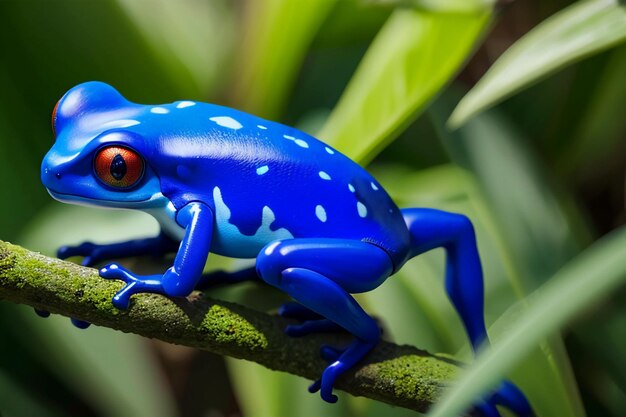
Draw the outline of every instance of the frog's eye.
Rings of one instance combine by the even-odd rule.
[[[138,153],[128,148],[117,146],[109,146],[101,149],[97,152],[94,161],[94,170],[99,179],[107,185],[116,188],[128,188],[133,186],[141,179],[144,169],[144,161]]]
[[[59,100],[54,107],[52,114],[51,124],[52,126],[52,130],[55,137],[56,135],[56,124],[58,105],[59,107],[60,100]]]

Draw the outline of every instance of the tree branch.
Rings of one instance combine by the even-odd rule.
[[[298,338],[287,337],[283,330],[290,320],[252,310],[243,306],[196,295],[188,298],[172,299],[153,294],[135,295],[127,312],[118,310],[111,304],[112,296],[124,286],[121,282],[102,279],[95,270],[44,256],[0,240],[0,299],[29,305],[39,309],[77,318],[102,326],[256,362],[274,370],[284,371],[310,379],[317,379],[326,365],[319,357],[319,348],[322,344],[345,345],[347,335],[333,334],[321,334]],[[410,346],[382,342],[359,366],[338,380],[337,387],[356,396],[364,396],[391,404],[423,412],[435,401],[442,388],[450,382],[459,368],[459,363],[445,357],[437,356]]]

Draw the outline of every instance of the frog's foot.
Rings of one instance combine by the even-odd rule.
[[[72,324],[76,327],[80,329],[87,329],[91,324],[89,322],[74,318],[70,318]]]
[[[113,305],[119,309],[128,309],[130,302],[130,297],[134,294],[142,292],[149,292],[163,294],[165,293],[161,282],[162,275],[138,276],[116,264],[110,264],[102,268],[99,271],[100,276],[106,279],[118,279],[128,283],[124,288],[116,293],[112,300]]]
[[[317,380],[308,387],[309,392],[314,393],[320,391],[321,398],[329,403],[333,403],[337,401],[337,396],[332,393],[335,382],[337,378],[351,368],[375,347],[376,343],[368,342],[357,339],[347,348],[343,351],[327,346],[323,347],[321,351],[322,355],[326,360],[331,359],[332,363],[323,371],[321,378]]]
[[[90,242],[83,242],[82,244],[74,246],[61,246],[57,251],[57,257],[60,259],[65,259],[76,256],[82,256],[83,258],[80,265],[87,266],[91,266],[102,260],[104,254],[100,246]]]
[[[91,266],[110,259],[125,258],[149,254],[158,256],[177,251],[178,243],[162,233],[155,237],[132,240],[124,242],[109,244],[95,244],[91,242],[85,242],[79,245],[73,246],[63,246],[58,249],[57,254],[57,258],[64,259],[75,256],[83,256],[82,266]]]
[[[48,318],[50,316],[50,312],[45,310],[41,310],[36,308],[34,308],[35,313],[40,317],[44,318]]]
[[[508,380],[504,380],[490,398],[488,402],[493,405],[500,405],[505,407],[512,411],[517,417],[529,417],[534,415],[531,407],[527,399],[518,387]]]

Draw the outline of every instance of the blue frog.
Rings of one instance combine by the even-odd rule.
[[[59,249],[59,257],[84,256],[83,265],[93,265],[109,259],[141,255],[176,253],[173,265],[163,275],[139,276],[114,263],[99,269],[102,277],[127,282],[112,300],[116,308],[128,309],[132,293],[149,292],[176,297],[188,296],[196,287],[219,281],[258,278],[290,295],[296,302],[283,306],[281,314],[306,320],[302,324],[289,326],[286,330],[292,337],[341,327],[355,336],[351,345],[345,350],[324,349],[329,365],[310,389],[330,403],[338,400],[332,391],[336,378],[361,360],[380,340],[379,326],[350,295],[375,289],[414,256],[442,246],[447,252],[446,289],[462,320],[474,350],[489,342],[483,317],[483,279],[473,226],[466,216],[424,208],[398,208],[381,185],[369,173],[334,148],[297,129],[222,106],[185,100],[163,105],[141,105],[127,101],[116,89],[102,82],[86,82],[71,89],[58,102],[53,114],[54,145],[44,158],[41,169],[42,181],[54,199],[68,203],[141,210],[155,217],[162,231],[155,237],[105,245],[89,243]],[[476,407],[486,416],[499,416],[495,404],[505,405],[522,417],[532,413],[524,395],[511,382],[503,382],[499,389]],[[202,272],[209,252],[236,258],[256,258],[256,267],[228,275],[202,277]]]

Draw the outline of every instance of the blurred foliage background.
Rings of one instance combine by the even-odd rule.
[[[621,2],[612,0],[563,1],[415,0],[192,0],[8,1],[0,1],[0,176],[4,193],[0,205],[0,237],[52,255],[58,246],[88,239],[103,242],[156,233],[156,222],[139,213],[70,207],[52,201],[39,181],[39,163],[53,140],[49,121],[52,108],[65,91],[82,81],[101,80],[113,85],[132,101],[151,104],[190,99],[224,104],[296,126],[327,141],[370,168],[401,206],[427,206],[465,213],[475,222],[486,276],[486,316],[494,345],[518,347],[483,360],[483,367],[472,367],[473,386],[487,385],[507,373],[527,393],[538,416],[626,416],[626,325],[624,240],[626,149],[626,13]],[[328,405],[306,392],[307,380],[262,369],[258,366],[95,327],[80,332],[64,318],[38,319],[28,307],[0,303],[0,415],[5,416],[354,416],[408,416],[416,413],[344,394],[337,405]],[[435,251],[413,261],[375,292],[358,297],[365,307],[382,321],[387,339],[471,360],[461,324],[443,292],[443,252]],[[215,295],[269,310],[276,308],[283,296],[259,285],[247,284],[217,291]],[[451,394],[434,413],[462,409],[468,400]],[[245,263],[209,257],[208,267],[219,264],[236,269]],[[132,260],[138,269],[146,260]]]

